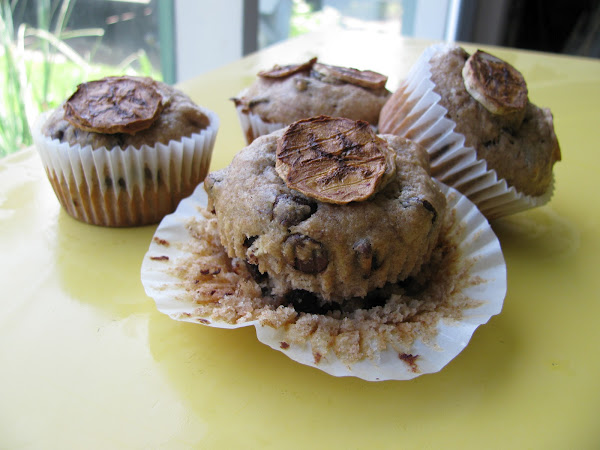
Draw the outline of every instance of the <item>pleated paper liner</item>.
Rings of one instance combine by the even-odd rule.
[[[241,128],[243,132],[247,144],[249,144],[259,137],[286,127],[288,125],[281,123],[271,123],[263,121],[258,115],[251,112],[245,112],[242,105],[236,107],[236,110]]]
[[[174,319],[222,328],[254,326],[260,341],[296,361],[336,376],[352,376],[372,381],[387,380],[404,380],[439,371],[465,348],[476,328],[501,311],[506,291],[506,268],[499,243],[488,222],[472,202],[455,190],[439,183],[448,200],[448,211],[445,217],[444,248],[449,251],[442,261],[444,275],[430,285],[431,293],[443,285],[439,301],[409,318],[374,329],[369,329],[369,315],[375,315],[392,306],[409,310],[419,303],[408,295],[388,299],[385,305],[357,311],[344,319],[333,316],[324,321],[339,327],[335,337],[328,336],[326,323],[304,333],[303,324],[324,318],[314,314],[298,313],[289,305],[270,304],[267,299],[262,299],[260,288],[251,277],[238,275],[246,269],[243,261],[229,259],[217,239],[209,239],[208,234],[216,235],[216,221],[204,210],[208,200],[201,184],[192,196],[182,201],[174,213],[165,217],[157,229],[141,267],[141,279],[147,294],[155,300],[158,310]],[[360,347],[363,357],[351,361],[337,350],[354,345]],[[197,295],[200,291],[212,295],[212,300],[206,304],[206,297]],[[211,252],[220,252],[217,265],[211,257]],[[343,333],[343,329],[353,329],[353,333]]]
[[[498,177],[496,171],[488,168],[485,160],[478,159],[475,148],[465,146],[465,139],[463,135],[454,131],[456,123],[446,117],[447,110],[439,104],[440,96],[434,91],[435,85],[431,79],[430,60],[436,53],[445,51],[450,44],[437,44],[427,48],[421,55],[405,79],[383,107],[380,118],[379,132],[399,135],[420,143],[426,148],[430,156],[432,175],[449,186],[453,187],[465,195],[476,204],[485,216],[490,220],[542,205],[548,202],[553,195],[554,183],[542,196],[530,196],[519,192],[513,187],[508,185],[505,180]]]
[[[157,223],[166,215],[173,212],[181,199],[188,197],[207,174],[219,125],[219,118],[212,111],[202,108],[203,113],[209,117],[210,123],[207,128],[177,141],[171,141],[167,144],[145,145],[139,148],[129,147],[123,150],[118,147],[111,149],[104,147],[94,149],[90,146],[72,145],[45,137],[40,129],[51,112],[41,115],[32,128],[34,142],[50,181],[59,201],[69,215],[81,221],[96,225],[120,227],[125,226],[136,226]]]

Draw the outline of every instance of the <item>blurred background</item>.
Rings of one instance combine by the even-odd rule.
[[[457,41],[495,45],[596,58],[600,57],[600,2],[592,0],[384,0],[93,0],[0,0],[0,157],[31,144],[27,119],[56,106],[73,91],[78,83],[116,73],[148,75],[171,84],[188,79],[271,45],[306,33],[339,29],[365,30],[427,39]]]

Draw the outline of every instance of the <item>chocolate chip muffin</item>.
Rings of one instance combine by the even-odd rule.
[[[283,128],[295,121],[320,115],[326,115],[367,121],[374,126],[378,124],[380,110],[391,93],[385,87],[387,77],[379,73],[317,63],[317,57],[309,61],[302,64],[283,66],[276,66],[269,70],[259,72],[257,80],[233,99],[237,109],[241,124],[248,144],[261,135]]]
[[[462,48],[456,47],[446,53],[434,56],[431,60],[432,70],[432,80],[436,85],[436,91],[441,95],[440,104],[448,110],[447,117],[456,123],[456,131],[464,135],[466,145],[474,147],[479,158],[485,160],[489,168],[494,169],[509,185],[526,194],[534,196],[542,195],[551,185],[553,164],[561,159],[559,144],[554,131],[552,114],[548,108],[540,108],[527,99],[527,88],[522,75],[509,65],[482,52],[470,55]],[[481,85],[485,84],[485,89],[473,88],[473,78],[485,72],[498,82],[480,81]],[[501,107],[493,107],[494,98],[501,98]],[[476,73],[468,73],[464,70],[474,66]],[[475,92],[485,92],[485,99],[479,98]],[[489,92],[504,87],[504,92]]]
[[[110,77],[80,85],[75,93],[64,103],[63,107],[55,110],[43,125],[42,133],[50,138],[73,145],[90,145],[94,148],[105,147],[109,149],[116,147],[124,149],[130,146],[139,148],[143,145],[167,144],[172,140],[180,140],[182,136],[190,136],[207,128],[210,123],[209,117],[185,94],[168,85],[148,78],[136,77]],[[97,102],[100,115],[89,103]],[[113,97],[110,103],[102,104],[108,95]]]
[[[483,51],[478,51],[471,56],[459,46],[447,46],[432,52],[431,57],[421,62],[420,71],[429,73],[436,99],[430,102],[428,97],[423,103],[432,107],[419,114],[407,106],[407,98],[411,96],[418,99],[413,90],[404,85],[392,96],[382,111],[379,125],[381,132],[413,137],[427,147],[432,157],[443,160],[438,170],[437,163],[432,162],[433,173],[436,177],[438,172],[451,171],[448,161],[457,160],[447,151],[454,151],[458,147],[454,142],[448,145],[444,142],[444,132],[437,132],[436,127],[445,121],[434,117],[435,103],[444,108],[442,113],[452,124],[453,131],[464,138],[463,146],[475,149],[477,159],[484,162],[488,170],[495,171],[498,179],[503,180],[520,194],[533,197],[542,196],[551,188],[553,165],[561,159],[560,148],[554,130],[552,114],[548,108],[540,108],[529,101],[527,86],[522,74],[509,64]],[[422,123],[431,123],[430,129],[426,132],[416,126],[406,125],[412,121],[417,122],[420,116]],[[457,188],[464,192],[471,192],[476,181],[470,181],[465,189]],[[515,206],[516,210],[525,208],[527,204]],[[490,198],[489,193],[483,197]]]
[[[61,204],[70,216],[88,223],[106,226],[134,226],[155,223],[174,210],[180,200],[188,196],[203,179],[208,171],[219,121],[214,113],[194,103],[188,96],[172,87],[148,78],[123,76],[106,78],[81,84],[73,95],[54,111],[41,117],[33,128],[34,140],[53,188]]]
[[[285,129],[263,136],[241,151],[227,168],[208,174],[204,185],[209,198],[208,209],[216,215],[221,241],[229,256],[244,259],[273,295],[308,292],[315,294],[325,302],[342,302],[347,298],[364,296],[375,288],[409,277],[427,260],[439,233],[447,201],[429,174],[427,155],[422,147],[401,137],[375,134],[367,122],[321,116],[296,122]]]

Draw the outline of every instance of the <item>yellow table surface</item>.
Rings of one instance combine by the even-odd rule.
[[[0,161],[0,448],[289,448],[467,448],[588,449],[600,447],[600,269],[600,218],[598,178],[600,171],[600,63],[596,60],[484,47],[519,68],[527,81],[532,102],[552,109],[564,159],[555,167],[556,193],[549,205],[496,221],[493,226],[500,240],[507,262],[508,290],[502,313],[476,331],[469,346],[439,373],[422,376],[410,381],[367,382],[353,378],[336,378],[296,362],[256,341],[254,328],[222,330],[172,320],[158,312],[140,283],[140,266],[156,226],[113,230],[76,222],[60,208],[34,149],[27,149]],[[293,63],[318,55],[323,62],[379,71],[390,76],[388,87],[393,90],[428,43],[368,33],[351,33],[311,35],[281,44],[179,85],[197,101],[218,113],[222,120],[211,169],[224,168],[244,142],[230,97],[254,80],[255,73],[276,63]]]

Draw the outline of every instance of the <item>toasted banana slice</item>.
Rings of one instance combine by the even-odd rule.
[[[322,64],[317,62],[314,66],[314,70],[326,76],[369,89],[380,89],[384,87],[387,81],[388,77],[379,73],[367,70],[362,71],[357,69]]]
[[[465,87],[469,94],[493,114],[504,115],[524,109],[528,101],[528,95],[527,86],[522,74],[509,64],[502,60],[485,52],[478,50],[468,58],[462,72]]]
[[[309,71],[317,61],[317,58],[315,57],[306,62],[301,64],[281,66],[275,65],[272,69],[258,72],[258,76],[264,78],[284,78],[303,71]]]
[[[354,201],[366,200],[386,184],[395,172],[395,154],[383,139],[377,136],[367,122],[324,116],[319,116],[298,121],[288,127],[278,142],[277,149],[276,170],[289,188],[297,190],[308,196],[327,203],[344,204]]]
[[[64,103],[65,119],[77,127],[86,131],[108,134],[123,133],[132,134],[150,127],[163,110],[162,96],[158,90],[156,82],[149,78],[133,77],[108,77],[103,79],[80,84],[75,93]]]

